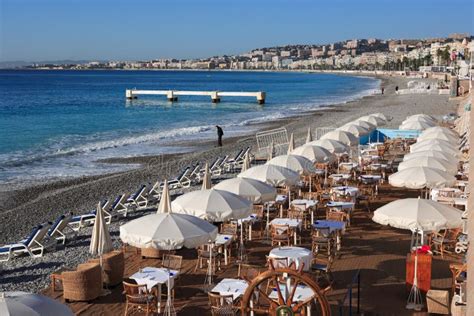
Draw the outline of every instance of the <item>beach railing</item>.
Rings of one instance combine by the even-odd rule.
[[[268,149],[272,143],[276,151],[280,147],[287,146],[289,142],[288,135],[286,128],[279,128],[271,130],[256,133],[257,145],[259,150]]]
[[[357,293],[356,291],[357,299],[357,305],[356,314],[360,314],[360,284],[361,278],[360,273],[360,269],[358,269],[354,275],[343,298],[339,303],[339,315],[342,316],[344,315],[344,304],[345,304],[347,300],[349,305],[348,308],[348,315],[351,316],[353,315],[353,292],[354,286],[357,286]]]

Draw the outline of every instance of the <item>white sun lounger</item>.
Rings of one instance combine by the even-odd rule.
[[[72,216],[72,217],[68,224],[70,228],[76,232],[80,230],[81,228],[92,225],[95,223],[96,214],[96,210],[93,210],[89,212],[89,213],[77,215]],[[101,205],[103,210],[105,214],[104,218],[107,224],[110,224],[111,222],[112,217],[110,213],[106,210],[109,203],[109,200],[104,200]]]
[[[22,254],[27,253],[32,257],[42,257],[44,250],[43,240],[49,229],[51,225],[48,223],[35,227],[28,237],[18,243],[14,244],[6,245],[0,248],[0,262],[7,261],[13,256]]]
[[[138,210],[145,209],[148,207],[148,200],[145,193],[146,193],[146,185],[142,185],[136,192],[129,196],[129,197],[126,201],[125,205],[130,209]]]
[[[118,215],[122,215],[124,217],[128,216],[127,215],[128,209],[126,205],[127,195],[123,194],[117,196],[115,200],[111,206],[109,210],[109,213],[114,217]]]
[[[200,171],[201,168],[200,167],[199,163],[195,165],[190,173],[189,178],[193,183],[199,183],[201,178]]]
[[[59,217],[57,219],[48,230],[48,234],[49,238],[53,238],[60,242],[64,245],[66,241],[66,237],[65,230],[70,228],[72,232],[76,232],[69,226],[69,224],[72,218],[72,214],[68,214],[70,215],[62,215]]]
[[[183,171],[178,177],[172,180],[168,181],[168,186],[170,190],[190,187],[191,183],[191,179],[188,176],[190,172],[191,167],[186,167]],[[161,187],[165,184],[163,183],[162,182]]]

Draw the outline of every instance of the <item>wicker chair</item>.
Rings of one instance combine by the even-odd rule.
[[[107,286],[114,286],[122,283],[124,274],[124,268],[125,264],[124,259],[124,255],[122,251],[113,251],[103,255],[102,259],[103,279],[103,283]],[[100,263],[100,259],[93,259],[89,262]]]
[[[63,296],[67,303],[69,300],[80,301],[89,301],[99,297],[102,291],[102,271],[99,263],[89,262],[78,265],[76,271],[66,271],[62,272],[61,276],[63,287]]]
[[[279,225],[275,224],[271,225],[271,235],[272,241],[271,246],[285,244],[288,246],[292,245],[291,244],[291,235],[292,231],[288,225]]]
[[[131,279],[126,279],[123,282],[124,293],[126,297],[126,302],[125,315],[128,315],[130,312],[143,311],[148,315],[157,312],[157,306],[158,300],[155,289],[149,290],[146,285],[141,285],[137,284],[135,280]]]

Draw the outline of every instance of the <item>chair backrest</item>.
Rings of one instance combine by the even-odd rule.
[[[48,236],[52,236],[52,235],[56,230],[56,229],[62,221],[66,216],[66,215],[62,214],[64,215],[59,216],[56,220],[51,226],[48,231]]]
[[[306,210],[306,204],[304,203],[292,203],[291,206],[291,208],[297,211],[300,211],[301,212]]]
[[[342,221],[344,221],[346,214],[342,212],[333,211],[328,213],[326,217],[327,220]]]
[[[61,215],[51,227],[49,228],[48,232],[48,236],[53,237],[58,231],[62,232],[65,227],[67,227],[72,218],[72,214],[68,214],[70,215]]]
[[[260,204],[253,204],[253,211],[256,215],[257,218],[262,219],[264,216],[265,211],[264,210],[264,205]]]
[[[330,235],[330,228],[328,227],[324,227],[320,228],[313,228],[313,236],[320,237],[329,237]]]
[[[219,168],[220,167],[224,166],[227,161],[229,157],[229,155],[225,155],[222,159],[219,164]]]
[[[241,149],[236,155],[233,160],[236,161],[239,159],[243,151],[243,149]]]
[[[190,174],[191,176],[195,176],[199,174],[200,168],[200,166],[198,162],[194,167]]]
[[[247,147],[246,149],[241,152],[239,156],[236,160],[243,160],[247,154],[248,153],[250,152],[250,147]]]
[[[187,175],[189,173],[190,167],[186,167],[177,179],[179,180],[177,181],[180,181],[184,179]]]
[[[33,235],[31,239],[27,240],[24,244],[28,246],[28,247],[32,245],[34,241],[39,242],[41,242],[44,238],[48,231],[51,226],[51,223],[45,223],[43,224],[39,226],[41,226],[38,230],[36,234]]]
[[[236,310],[234,307],[229,305],[230,306],[211,306],[211,315],[214,316],[230,316],[237,315]]]
[[[146,185],[142,185],[135,193],[133,193],[131,197],[130,198],[130,199],[135,200],[143,193],[146,187]]]
[[[273,267],[275,269],[288,268],[289,266],[288,262],[288,258],[280,258],[268,257],[269,268]]]
[[[181,271],[182,265],[183,256],[168,254],[164,254],[162,261],[162,267],[174,270]]]
[[[123,286],[124,292],[123,292],[126,296],[127,301],[128,300],[132,300],[136,298],[137,296],[146,295],[149,293],[148,289],[146,284],[137,284],[135,280],[133,279],[128,278],[123,280]]]
[[[272,236],[278,235],[279,236],[285,236],[289,234],[290,227],[288,226],[290,225],[272,224],[271,226],[271,230]]]
[[[233,296],[232,294],[226,295],[221,295],[220,293],[212,292],[208,292],[209,302],[210,306],[213,307],[232,306],[233,304]]]
[[[107,199],[105,201],[104,199],[101,203],[101,207],[104,209],[106,209],[108,206],[110,201]]]
[[[118,196],[112,206],[111,211],[120,209],[124,207],[124,204],[127,198],[125,194],[122,194]]]
[[[221,234],[224,234],[236,236],[237,235],[237,231],[238,227],[236,223],[223,223],[221,227]]]
[[[40,231],[43,227],[43,225],[39,225],[33,228],[33,229],[24,242],[25,245],[30,245],[31,243],[36,237],[40,232]]]
[[[260,274],[260,267],[255,265],[240,263],[239,262],[238,271],[238,277],[242,279],[244,279],[250,281],[252,280]]]

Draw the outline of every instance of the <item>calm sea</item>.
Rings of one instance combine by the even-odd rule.
[[[0,185],[4,187],[56,178],[96,174],[124,170],[125,166],[97,163],[96,159],[176,152],[190,149],[172,145],[182,140],[215,138],[215,124],[223,126],[226,136],[238,135],[256,128],[255,124],[299,114],[325,105],[347,101],[373,93],[379,86],[378,80],[368,78],[341,76],[325,74],[250,72],[117,71],[0,71]],[[265,106],[259,106],[254,98],[223,98],[221,103],[213,106],[208,97],[180,97],[177,103],[168,103],[164,96],[141,97],[131,102],[124,99],[126,88],[149,89],[245,91],[267,91],[267,98]]]

